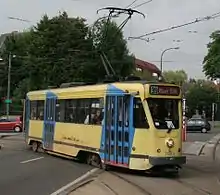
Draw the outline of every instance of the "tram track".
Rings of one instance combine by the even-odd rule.
[[[142,187],[133,182],[132,182],[124,177],[119,175],[119,174],[114,172],[110,172],[111,174],[119,178],[120,179],[121,179],[126,182],[133,186],[139,190],[144,194],[149,195],[153,195],[153,194]]]
[[[190,188],[191,189],[196,192],[200,193],[202,195],[210,195],[213,193],[205,189],[201,188],[198,187],[194,185],[187,182],[183,181],[180,179],[175,179],[177,180],[172,180],[179,183],[185,186],[186,187]]]
[[[137,188],[143,193],[147,195],[159,194],[162,195],[169,194],[169,192],[165,189],[177,189],[177,191],[176,195],[186,195],[190,194],[203,195],[209,195],[213,194],[212,192],[208,190],[185,181],[184,181],[180,178],[174,177],[176,178],[170,178],[165,176],[155,177],[147,176],[146,174],[146,177],[135,175],[133,176],[129,174],[129,173],[125,175],[117,172],[109,172],[113,175],[125,181],[133,186]],[[142,180],[142,186],[137,183],[132,181],[132,177],[139,177],[140,180]],[[151,183],[150,189],[147,189],[147,185],[143,186],[144,181],[146,184],[150,183],[149,186]],[[161,189],[158,189],[158,183],[160,183],[164,185],[163,187],[161,184]],[[183,191],[182,193],[179,191]]]

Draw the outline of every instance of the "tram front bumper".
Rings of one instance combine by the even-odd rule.
[[[151,157],[150,155],[149,159],[149,163],[154,166],[167,165],[181,165],[186,163],[186,158],[185,156],[177,157]]]

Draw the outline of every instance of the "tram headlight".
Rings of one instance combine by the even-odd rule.
[[[166,140],[166,144],[168,148],[170,148],[174,147],[174,140],[170,138],[171,139]]]

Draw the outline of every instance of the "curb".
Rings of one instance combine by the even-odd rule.
[[[6,133],[2,135],[0,135],[0,139],[7,137],[18,136],[22,134],[20,133]]]
[[[182,147],[184,148],[183,154],[186,155],[193,155],[197,156],[201,155],[202,152],[206,144],[206,142],[201,142],[195,141],[197,142],[185,142],[184,145],[186,145]]]
[[[217,147],[220,141],[220,134],[218,134],[212,138],[208,141],[206,142],[201,152],[201,156],[211,156],[212,160],[215,161],[216,159],[216,153]]]
[[[73,191],[73,190],[78,188],[91,182],[94,181],[94,177],[96,176],[96,172],[98,175],[99,171],[103,171],[98,168],[94,168],[75,180],[64,186],[59,189],[51,194],[49,195],[67,195]]]
[[[220,134],[218,134],[214,136],[209,140],[205,142],[201,142],[197,141],[193,142],[183,142],[183,154],[186,155],[200,156],[204,156],[210,157],[214,162],[216,158],[216,153],[217,147],[220,141]]]

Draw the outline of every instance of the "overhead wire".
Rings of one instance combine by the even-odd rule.
[[[161,29],[148,33],[138,36],[134,36],[127,38],[130,39],[140,39],[147,36],[161,33],[173,30],[175,29],[184,27],[190,25],[201,22],[206,21],[220,17],[220,12],[216,12],[218,13],[215,13],[211,15],[199,18],[197,18],[194,20],[186,23],[173,26],[163,29]]]
[[[134,0],[134,1],[125,7],[125,9],[128,8],[137,2],[139,0]]]
[[[152,0],[148,0],[148,1],[141,3],[131,8],[134,9],[135,9],[149,3],[153,1]]]

